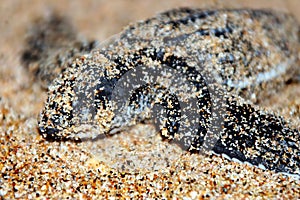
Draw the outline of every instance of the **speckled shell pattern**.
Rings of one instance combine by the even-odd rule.
[[[95,49],[81,56],[76,56],[66,69],[59,71],[57,79],[49,80],[48,97],[39,119],[39,131],[46,138],[57,140],[72,139],[78,139],[78,135],[94,133],[107,135],[115,126],[120,128],[137,123],[133,118],[126,124],[114,124],[115,113],[111,101],[112,92],[118,80],[127,72],[141,65],[151,68],[159,69],[166,66],[178,71],[194,86],[190,90],[197,94],[199,125],[197,136],[193,140],[188,150],[197,152],[202,146],[209,127],[214,119],[211,109],[220,110],[225,109],[222,115],[223,124],[219,132],[215,133],[218,138],[211,150],[217,154],[224,154],[229,158],[259,166],[266,169],[300,175],[300,138],[299,128],[290,126],[284,118],[257,106],[256,103],[280,90],[284,85],[299,69],[298,57],[299,51],[299,26],[295,19],[288,14],[265,10],[204,10],[184,8],[168,11],[160,14],[153,18],[130,25],[108,44]],[[176,131],[179,127],[180,121],[178,117],[182,108],[176,103],[176,98],[170,97],[162,99],[172,103],[161,103],[167,111],[167,121],[164,127],[167,131],[161,136],[170,139],[176,136]],[[143,99],[147,105],[161,88],[155,86],[151,87],[147,86],[144,91],[138,91],[129,106],[137,108]],[[218,91],[215,101],[222,99],[217,107],[212,108],[210,91]],[[88,124],[92,124],[88,129],[93,128],[93,131],[85,131],[80,127],[82,118]],[[52,68],[42,67],[38,71],[53,74]],[[86,109],[78,109],[78,102]],[[137,118],[147,117],[142,115]]]

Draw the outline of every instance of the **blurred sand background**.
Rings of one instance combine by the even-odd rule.
[[[110,36],[119,32],[127,25],[154,15],[165,10],[180,7],[217,8],[240,8],[244,7],[251,8],[262,8],[273,9],[292,13],[300,20],[300,1],[296,0],[247,0],[243,1],[235,0],[189,0],[185,1],[175,0],[152,0],[154,1],[147,0],[143,1],[135,0],[116,0],[112,1],[102,0],[73,1],[67,0],[49,0],[45,1],[31,0],[14,0],[10,1],[6,0],[0,0],[0,82],[1,86],[0,91],[0,96],[8,100],[14,109],[24,114],[31,114],[36,115],[40,111],[36,107],[40,108],[45,98],[44,93],[40,93],[39,88],[31,85],[30,77],[19,62],[20,54],[23,48],[24,40],[26,36],[26,31],[29,27],[32,20],[38,17],[47,15],[52,11],[57,11],[70,18],[74,25],[82,36],[95,39],[102,41]],[[28,90],[33,90],[36,95],[28,97]]]

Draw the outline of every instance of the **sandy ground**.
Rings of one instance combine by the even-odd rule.
[[[0,5],[0,141],[0,199],[45,197],[59,199],[68,197],[73,198],[122,197],[145,198],[149,197],[166,198],[174,197],[192,199],[210,198],[225,199],[279,198],[284,199],[291,198],[295,199],[300,198],[300,181],[296,179],[235,162],[229,161],[219,156],[211,155],[193,155],[181,152],[174,146],[168,146],[156,137],[152,126],[146,125],[139,125],[125,133],[102,141],[102,148],[99,156],[88,151],[87,144],[62,143],[45,141],[37,132],[37,116],[41,109],[46,98],[46,92],[42,90],[39,84],[34,82],[32,77],[20,63],[20,53],[24,47],[24,38],[31,21],[37,17],[48,15],[52,9],[70,18],[83,36],[103,41],[108,37],[121,31],[123,27],[132,22],[150,17],[159,12],[176,7],[186,6],[202,8],[228,7],[233,8],[249,7],[254,8],[269,8],[293,13],[300,21],[300,1],[295,0],[283,1],[278,0],[232,1],[184,1],[176,0],[154,1],[121,0],[113,1],[96,0],[80,1],[20,1],[9,1],[1,0]],[[114,162],[120,162],[109,154],[120,147],[125,148],[133,145],[135,152],[148,152],[141,147],[149,145],[153,148],[160,148],[162,156],[153,163],[153,159],[148,165],[153,166],[158,165],[160,160],[169,158],[168,164],[156,171],[146,169],[138,171],[122,171],[112,167]],[[299,128],[300,97],[300,84],[292,84],[278,95],[264,101],[261,105],[280,113],[289,119]],[[145,153],[137,156],[144,157]]]

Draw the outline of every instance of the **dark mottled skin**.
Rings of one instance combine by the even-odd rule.
[[[153,18],[131,25],[121,33],[117,39],[106,46],[87,55],[79,57],[80,53],[84,54],[90,51],[94,46],[83,48],[74,47],[75,55],[65,54],[66,49],[71,49],[76,40],[76,33],[67,34],[73,37],[66,36],[63,31],[55,31],[51,20],[37,25],[31,37],[40,42],[44,49],[29,39],[28,48],[23,55],[23,62],[30,67],[34,62],[37,66],[35,72],[39,78],[48,83],[53,82],[49,86],[49,96],[39,120],[39,131],[46,138],[58,140],[71,139],[79,139],[78,133],[90,134],[79,129],[82,119],[96,129],[98,134],[108,133],[116,127],[122,127],[122,124],[114,124],[114,113],[111,102],[112,92],[118,80],[127,72],[139,65],[160,68],[166,66],[178,71],[191,83],[197,94],[199,112],[199,126],[197,135],[188,149],[192,151],[199,151],[212,121],[212,109],[219,110],[225,109],[222,116],[223,124],[222,129],[215,134],[220,136],[212,149],[216,154],[224,154],[230,157],[256,165],[263,166],[267,169],[300,175],[300,135],[299,130],[292,127],[281,117],[260,108],[254,104],[264,98],[273,94],[285,85],[299,70],[298,56],[299,52],[299,27],[293,17],[287,14],[261,10],[212,10],[178,9],[163,13]],[[180,108],[177,98],[166,92],[160,103],[167,112],[167,121],[164,127],[168,133],[162,132],[162,136],[168,139],[175,137],[180,124]],[[131,109],[138,109],[142,99],[149,99],[142,104],[151,104],[155,96],[163,89],[159,87],[149,85],[136,91],[130,102]],[[49,47],[50,40],[56,41],[56,37],[47,41],[37,33],[48,32],[43,28],[38,27],[49,27],[55,34],[71,45]],[[212,108],[211,91],[218,91],[221,104]],[[51,51],[57,56],[62,51],[60,63],[53,65],[57,59],[53,59]],[[138,123],[133,119],[124,126]],[[86,115],[86,110],[93,111],[91,115]],[[54,75],[58,75],[57,79],[53,80]],[[211,130],[217,130],[216,126]],[[209,83],[208,79],[213,81]]]

